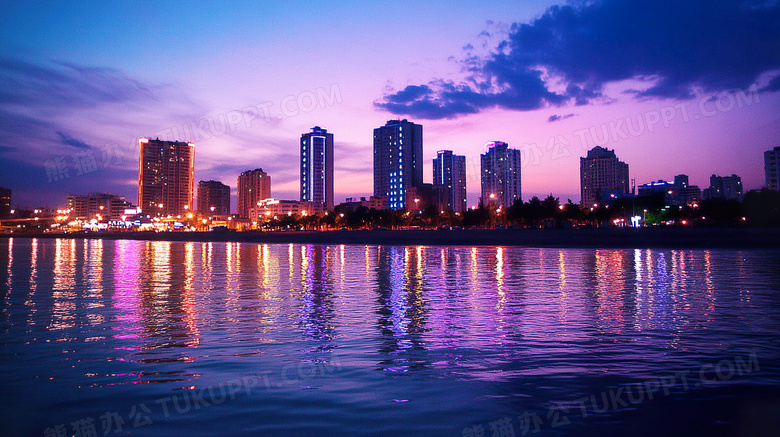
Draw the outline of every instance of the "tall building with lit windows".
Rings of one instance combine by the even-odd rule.
[[[629,194],[629,165],[619,160],[613,150],[597,146],[587,152],[587,157],[580,157],[581,202],[582,206],[591,206],[613,194]]]
[[[240,218],[257,218],[252,216],[252,211],[255,210],[259,201],[271,198],[271,177],[260,168],[244,171],[239,175],[237,183],[238,205],[238,213]]]
[[[423,129],[421,125],[405,120],[390,120],[384,126],[374,129],[373,141],[374,165],[374,196],[387,196],[389,209],[400,210],[406,208],[407,190],[412,187],[422,187],[423,181],[422,155],[423,151]]]
[[[484,205],[507,208],[518,200],[522,200],[521,191],[521,151],[509,148],[507,143],[498,141],[486,143],[486,153],[481,155],[481,199]]]
[[[197,192],[197,212],[204,216],[211,215],[229,216],[230,212],[230,187],[218,181],[212,180],[207,181],[199,181]]]
[[[140,138],[139,143],[139,176],[138,205],[144,214],[153,215],[183,215],[193,210],[194,190],[194,151],[195,147],[193,143],[174,141],[164,141],[157,139]]]
[[[452,151],[446,150],[437,152],[437,157],[433,159],[433,185],[439,196],[439,209],[461,213],[466,210],[466,163],[465,156],[455,155]]]
[[[334,164],[333,159],[334,145],[333,134],[318,126],[314,126],[309,133],[302,134],[300,142],[300,201],[309,201],[316,210],[332,210],[334,206],[333,181]]]

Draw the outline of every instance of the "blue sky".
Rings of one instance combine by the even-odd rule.
[[[196,141],[196,179],[219,179],[234,188],[239,171],[260,166],[271,174],[274,197],[297,198],[299,135],[317,124],[336,134],[336,198],[371,194],[371,130],[392,118],[406,118],[425,125],[425,180],[431,177],[430,161],[438,149],[450,149],[467,156],[469,199],[473,203],[479,190],[478,157],[487,141],[502,140],[526,152],[523,180],[524,198],[550,193],[579,200],[578,158],[597,143],[591,136],[607,133],[605,144],[630,165],[638,184],[687,172],[693,182],[705,187],[710,174],[739,174],[748,189],[763,185],[762,152],[777,145],[780,128],[780,15],[777,2],[658,2],[604,0],[599,2],[508,2],[337,2],[328,4],[313,2],[11,2],[0,20],[0,184],[14,189],[14,205],[61,205],[68,193],[111,191],[136,200],[137,137],[167,135]],[[272,117],[251,119],[251,108],[266,108]],[[235,123],[224,134],[212,134],[232,116]],[[209,138],[193,133],[192,125],[206,126]],[[312,95],[321,99],[307,107]]]

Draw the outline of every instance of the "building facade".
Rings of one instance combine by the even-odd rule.
[[[197,210],[202,216],[211,215],[226,216],[230,215],[230,187],[218,181],[210,180],[208,181],[199,181],[197,193]]]
[[[311,215],[314,211],[314,205],[310,202],[306,201],[288,200],[280,200],[271,198],[267,198],[257,202],[257,204],[250,208],[250,213],[253,219],[267,220],[275,218],[279,218],[284,215],[295,215],[301,217]]]
[[[324,210],[328,211],[333,209],[334,205],[333,181],[334,165],[333,157],[334,149],[334,143],[333,134],[318,126],[314,126],[309,133],[302,134],[300,142],[300,200],[310,202],[314,208],[320,211]]]
[[[780,146],[778,146],[773,149],[765,152],[764,157],[765,175],[766,187],[772,190],[780,191]]]
[[[185,142],[153,140],[142,137],[139,141],[139,176],[138,205],[146,215],[169,215],[174,216],[187,214],[194,208],[194,144]]]
[[[581,201],[582,206],[590,206],[601,201],[605,193],[616,194],[629,194],[630,181],[628,164],[619,160],[613,150],[596,146],[588,152],[586,157],[580,159]]]
[[[384,126],[374,129],[373,141],[374,167],[374,196],[387,196],[389,209],[400,210],[405,208],[407,201],[407,190],[412,187],[418,187],[422,185],[423,181],[422,155],[423,151],[423,129],[421,125],[405,120],[390,120]]]
[[[509,208],[516,200],[522,200],[521,189],[521,150],[510,149],[507,143],[498,141],[486,143],[486,153],[481,155],[481,200],[484,206]]]
[[[338,206],[341,210],[348,211],[353,211],[360,207],[364,207],[369,209],[382,210],[388,209],[387,198],[383,196],[371,196],[367,199],[366,197],[354,198],[350,197],[346,198],[345,202],[340,203]]]
[[[466,163],[465,156],[455,155],[452,151],[446,150],[437,152],[437,157],[433,159],[433,185],[439,194],[439,209],[452,211],[456,213],[462,213],[467,209],[466,199]]]
[[[0,187],[0,219],[7,218],[11,216],[11,202],[12,190],[6,188]]]
[[[714,174],[710,176],[710,185],[708,189],[703,190],[703,199],[706,200],[723,199],[730,200],[734,199],[741,200],[743,195],[743,188],[741,178],[733,173],[731,176],[718,176]]]
[[[410,187],[407,191],[406,210],[418,213],[422,212],[432,205],[438,209],[440,200],[438,190],[431,184],[424,183],[418,186]]]
[[[271,198],[271,177],[260,168],[257,169],[245,171],[240,174],[237,181],[238,212],[239,218],[258,218],[252,214],[259,201]]]
[[[118,220],[124,215],[126,210],[135,208],[135,205],[127,201],[125,197],[107,193],[98,193],[94,192],[86,195],[69,195],[67,198],[68,219],[75,220],[77,219],[86,220],[96,219],[101,220]]]

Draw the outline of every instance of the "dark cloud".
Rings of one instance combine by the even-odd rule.
[[[768,83],[768,85],[762,88],[761,91],[766,91],[773,92],[780,91],[780,75],[779,75],[775,77]]]
[[[90,145],[82,141],[75,138],[69,136],[60,131],[55,132],[60,139],[63,144],[81,149],[90,149],[91,147]]]
[[[755,83],[764,75],[780,69],[780,5],[776,2],[737,0],[718,1],[636,0],[603,0],[551,7],[540,17],[528,23],[513,23],[508,35],[490,55],[482,58],[470,57],[463,62],[469,75],[463,84],[435,80],[426,85],[411,86],[387,95],[374,105],[390,112],[430,119],[451,118],[493,107],[520,110],[529,110],[573,104],[582,105],[609,99],[603,93],[606,84],[631,79],[645,84],[632,92],[638,98],[689,99],[699,92],[714,92],[746,88]],[[774,78],[763,91],[780,90],[780,79]]]
[[[573,117],[576,114],[570,113],[569,114],[563,115],[558,115],[556,114],[552,115],[548,118],[548,122],[553,122]]]
[[[109,103],[124,103],[142,100],[156,100],[156,92],[161,91],[164,87],[145,84],[128,76],[120,71],[108,68],[86,67],[63,63],[53,63],[49,65],[41,65],[15,59],[0,57],[0,105],[6,106],[15,105],[29,107],[30,105],[48,109],[60,108],[81,109]]]

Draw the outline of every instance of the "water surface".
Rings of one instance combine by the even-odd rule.
[[[453,247],[337,246],[38,239],[0,239],[0,402],[4,435],[150,435],[339,435],[460,436],[652,434],[733,434],[741,429],[771,429],[780,408],[780,347],[780,251],[538,249],[514,247]]]

